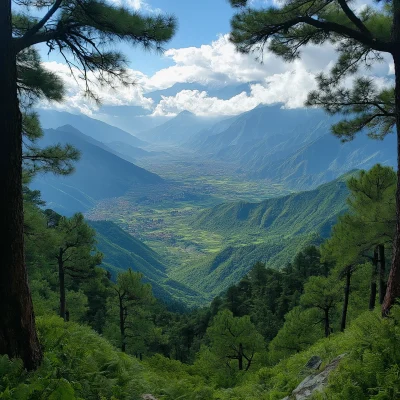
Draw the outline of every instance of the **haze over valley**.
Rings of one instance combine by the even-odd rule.
[[[242,278],[256,261],[262,261],[275,268],[282,268],[306,245],[319,243],[328,236],[339,215],[346,210],[346,177],[360,169],[368,169],[377,163],[394,167],[396,160],[394,135],[389,135],[381,144],[361,135],[351,142],[342,143],[330,133],[330,127],[337,119],[318,109],[286,109],[283,104],[261,106],[233,117],[202,117],[186,111],[162,121],[155,122],[143,112],[141,124],[151,128],[133,134],[88,116],[50,110],[38,110],[45,133],[40,145],[71,143],[82,152],[82,158],[76,165],[76,172],[67,177],[37,176],[31,184],[32,189],[39,189],[48,207],[64,215],[82,212],[95,228],[105,221],[116,224],[114,228],[99,233],[101,250],[105,255],[103,265],[113,273],[131,267],[143,272],[147,280],[157,287],[155,294],[170,301],[182,301],[191,307],[208,301]],[[119,238],[124,231],[153,254],[150,258],[147,252],[139,256],[142,261],[130,259],[124,264],[115,259],[115,248],[102,244],[108,241],[120,247]],[[136,254],[134,242],[122,246],[121,252]],[[154,268],[154,257],[162,261],[162,268]],[[135,115],[131,127],[134,132]],[[130,115],[126,106],[124,112]]]

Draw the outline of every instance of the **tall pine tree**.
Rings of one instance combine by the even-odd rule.
[[[0,282],[0,354],[7,354],[11,357],[21,357],[26,367],[33,370],[40,362],[42,355],[36,332],[31,298],[24,259],[23,230],[22,164],[22,118],[18,93],[18,84],[22,85],[22,72],[18,77],[17,60],[34,45],[42,43],[46,44],[51,52],[59,52],[69,66],[76,65],[86,83],[86,92],[92,94],[89,78],[91,72],[101,84],[112,84],[116,79],[129,84],[126,68],[126,59],[119,51],[111,50],[117,42],[124,41],[132,45],[142,45],[147,48],[159,49],[174,35],[176,24],[174,18],[167,16],[145,17],[137,13],[120,7],[116,7],[103,0],[61,0],[47,1],[37,0],[15,1],[19,6],[18,12],[12,15],[12,0],[5,0],[0,3],[0,75],[1,99],[0,116],[1,130],[0,185],[2,189],[2,228]],[[28,15],[33,9],[35,16]],[[21,6],[27,9],[21,11]]]
[[[339,113],[352,116],[343,120],[332,127],[333,133],[345,141],[352,140],[359,131],[368,130],[371,137],[382,138],[391,132],[396,125],[398,144],[398,176],[396,200],[397,204],[397,219],[391,269],[385,299],[382,308],[383,315],[387,313],[400,295],[400,61],[400,0],[380,2],[374,7],[366,7],[356,11],[351,1],[341,0],[285,0],[267,8],[259,10],[251,8],[249,0],[230,0],[232,7],[243,8],[232,18],[232,27],[231,40],[240,52],[262,51],[265,47],[285,60],[290,61],[300,57],[302,49],[309,44],[319,45],[330,43],[336,46],[338,60],[328,75],[322,73],[318,78],[319,89],[309,94],[308,105],[322,107],[332,114]],[[360,69],[381,61],[385,54],[393,58],[395,70],[395,84],[393,88],[383,90],[377,87],[371,79],[357,77],[350,89],[341,84],[344,78],[357,73]]]

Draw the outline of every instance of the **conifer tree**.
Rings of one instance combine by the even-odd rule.
[[[55,226],[57,241],[54,257],[57,261],[59,283],[60,303],[59,316],[65,320],[68,320],[69,311],[67,311],[66,296],[66,278],[71,278],[79,281],[90,278],[94,273],[94,267],[100,264],[102,260],[102,254],[95,250],[95,231],[84,221],[84,217],[80,212],[69,218],[61,217],[56,228]]]
[[[117,283],[113,288],[116,295],[117,306],[119,318],[120,343],[121,351],[126,353],[127,345],[127,341],[131,338],[138,338],[143,327],[135,325],[135,317],[137,317],[143,306],[152,304],[155,300],[152,293],[152,289],[150,284],[142,282],[143,274],[132,271],[130,268],[127,272],[118,274]],[[114,313],[114,308],[111,309]]]
[[[234,317],[231,311],[227,310],[223,310],[215,317],[212,324],[207,330],[207,335],[210,340],[211,346],[210,350],[217,356],[221,367],[226,366],[230,368],[234,368],[240,371],[248,371],[254,362],[255,355],[263,350],[264,346],[263,338],[257,331],[255,327],[252,323],[248,315],[241,317]]]
[[[395,128],[399,145],[398,152],[400,154],[400,0],[380,2],[374,7],[365,7],[357,11],[352,1],[340,0],[285,0],[267,8],[259,10],[253,9],[248,0],[229,0],[233,7],[244,8],[233,17],[231,39],[239,51],[246,53],[254,51],[262,52],[265,47],[285,60],[290,61],[300,57],[302,49],[309,44],[319,45],[330,43],[335,46],[339,58],[329,74],[319,74],[317,81],[319,90],[309,93],[307,104],[311,106],[320,106],[332,114],[340,113],[347,117],[332,127],[332,132],[344,141],[352,140],[359,131],[368,131],[369,137],[382,139]],[[399,158],[396,201],[397,217],[391,268],[385,300],[381,310],[386,315],[400,294],[400,157]],[[342,84],[344,79],[359,72],[364,68],[382,60],[385,55],[393,58],[395,73],[395,84],[393,88],[380,89],[373,81],[358,74],[350,89]]]
[[[176,24],[174,18],[167,16],[146,17],[126,9],[114,6],[104,0],[59,0],[47,1],[37,0],[15,1],[19,8],[12,16],[12,0],[5,0],[0,3],[0,75],[1,99],[0,117],[1,129],[0,185],[2,189],[2,216],[1,225],[3,230],[1,246],[2,261],[0,271],[0,354],[7,354],[11,357],[21,357],[26,367],[30,369],[35,368],[41,361],[41,351],[36,332],[31,298],[24,261],[23,229],[22,170],[22,119],[18,89],[24,82],[20,63],[17,69],[18,62],[26,55],[32,63],[32,46],[42,43],[47,45],[50,52],[60,53],[73,72],[78,69],[86,84],[86,93],[94,95],[89,82],[92,74],[99,83],[113,85],[116,79],[129,84],[125,56],[113,48],[117,42],[125,41],[129,44],[158,49],[171,38],[174,33]],[[40,85],[54,91],[56,96],[60,89],[51,75],[45,73],[42,79],[48,79],[47,85]],[[33,10],[33,15],[28,15]]]

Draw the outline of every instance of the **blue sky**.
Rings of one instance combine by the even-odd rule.
[[[117,87],[117,91],[106,87],[98,88],[96,92],[106,106],[141,106],[155,116],[172,116],[186,110],[202,116],[227,116],[241,114],[261,104],[283,103],[290,108],[303,107],[308,92],[316,88],[315,77],[321,72],[329,72],[337,57],[334,45],[327,43],[322,46],[310,45],[302,51],[302,58],[292,63],[287,63],[265,50],[263,64],[255,60],[254,55],[245,55],[237,53],[234,47],[229,41],[230,21],[234,13],[227,0],[107,0],[115,4],[129,6],[143,13],[161,12],[175,15],[178,21],[178,30],[175,36],[165,47],[165,55],[144,52],[140,47],[133,48],[125,44],[119,45],[130,61],[129,69],[137,85],[126,87]],[[99,109],[84,96],[82,88],[71,76],[69,69],[63,64],[63,60],[54,52],[49,59],[43,51],[43,60],[46,67],[58,74],[64,79],[68,92],[64,104],[48,104],[44,106],[66,109],[72,112],[82,112],[95,117]],[[378,85],[382,87],[393,84],[393,61],[387,58],[384,63],[378,64],[365,74],[374,76]],[[208,87],[225,86],[239,86],[252,81],[250,90],[244,91],[227,100],[209,95]],[[173,95],[168,95],[156,103],[146,96],[150,91],[167,89],[177,83],[181,84],[181,91]],[[255,7],[268,4],[267,0],[251,0]],[[360,8],[369,0],[356,0],[353,4]],[[203,89],[194,89],[184,84],[199,84]]]
[[[150,0],[146,3],[153,9],[160,9],[165,13],[174,15],[178,20],[178,30],[175,36],[165,47],[167,49],[189,47],[193,46],[198,47],[204,44],[208,44],[217,39],[218,35],[228,33],[230,28],[230,20],[234,11],[229,4],[227,0],[204,0],[200,1],[192,0]],[[169,59],[153,53],[143,52],[140,48],[133,50],[124,45],[126,51],[131,61],[131,68],[139,70],[149,75],[154,73],[159,70],[173,64]]]

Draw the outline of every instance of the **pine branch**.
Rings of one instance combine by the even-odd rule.
[[[54,4],[42,19],[34,26],[30,29],[23,35],[22,39],[26,40],[34,35],[41,30],[48,21],[60,7],[63,0],[57,0]]]
[[[346,0],[337,0],[340,5],[342,9],[351,22],[363,33],[367,36],[371,37],[372,39],[372,35],[371,33],[361,20],[354,13],[350,8],[348,5]]]

